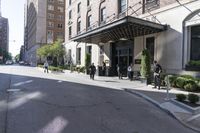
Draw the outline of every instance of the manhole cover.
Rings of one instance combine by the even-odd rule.
[[[17,92],[21,91],[21,89],[7,89],[7,92]]]

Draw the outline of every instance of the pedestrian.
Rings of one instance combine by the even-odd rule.
[[[48,74],[48,69],[49,65],[47,61],[45,61],[44,66],[44,72],[46,73],[47,72]]]
[[[162,69],[162,68],[160,64],[159,65],[157,61],[154,61],[154,68],[153,66],[154,74],[154,87],[155,89],[158,85],[158,89],[160,90],[161,78],[160,73],[161,75]]]
[[[105,76],[106,74],[106,64],[103,60],[103,62],[102,65],[103,63],[102,70],[102,75]]]
[[[131,82],[133,79],[133,67],[132,62],[128,67],[127,69],[128,73],[128,77]]]
[[[117,68],[118,78],[121,79],[122,79],[122,69],[120,65],[118,64],[117,63]]]
[[[90,79],[94,80],[94,76],[96,72],[96,68],[94,64],[95,63],[92,63],[89,68],[90,70]]]

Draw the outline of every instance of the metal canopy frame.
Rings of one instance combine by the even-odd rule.
[[[109,41],[116,41],[122,39],[127,39],[131,40],[135,38],[134,37],[142,36],[155,33],[161,32],[167,30],[168,25],[163,25],[149,21],[134,17],[130,16],[126,16],[126,17],[117,20],[111,23],[104,25],[92,30],[88,31],[84,33],[71,38],[72,41],[90,43],[101,43],[99,42],[105,43]]]

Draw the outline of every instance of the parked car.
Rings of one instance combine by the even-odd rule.
[[[19,65],[24,65],[24,61],[19,61]]]
[[[7,60],[5,64],[8,65],[12,65],[13,63],[13,61],[11,60]]]

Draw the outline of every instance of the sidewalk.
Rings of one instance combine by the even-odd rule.
[[[196,114],[193,114],[192,112],[185,108],[179,106],[170,100],[175,98],[175,94],[180,94],[178,93],[184,94],[188,94],[188,92],[183,91],[173,88],[169,91],[169,95],[167,97],[167,92],[165,88],[161,88],[161,90],[155,89],[153,89],[151,85],[149,86],[146,85],[137,80],[133,81],[130,81],[125,78],[123,80],[119,80],[118,77],[110,77],[96,76],[94,82],[93,80],[89,80],[89,75],[81,74],[75,73],[77,72],[70,73],[69,71],[65,71],[65,75],[69,76],[70,77],[75,77],[78,79],[79,83],[83,83],[84,85],[87,81],[87,84],[98,86],[107,87],[115,89],[119,89],[124,90],[129,93],[139,96],[152,103],[169,114],[175,118],[184,125],[198,132],[200,132],[200,113]]]

